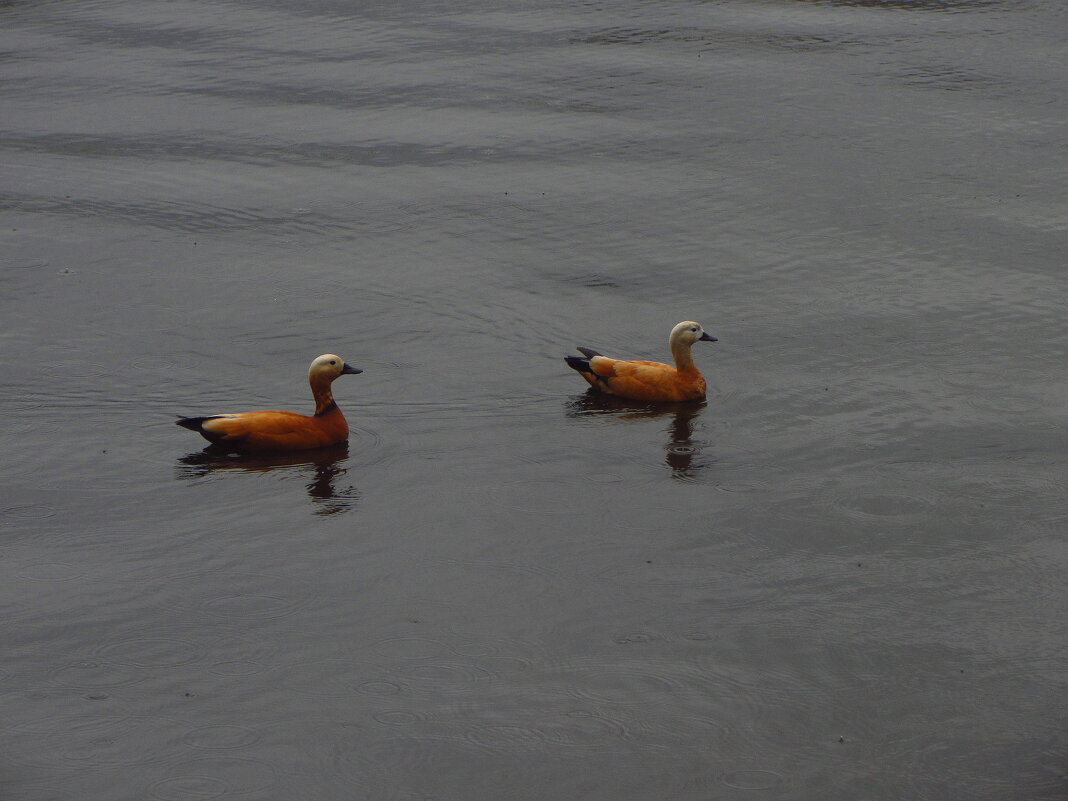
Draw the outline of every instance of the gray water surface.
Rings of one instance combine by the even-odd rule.
[[[1043,801],[1068,795],[1066,614],[1068,610],[1066,306],[1068,16],[1059,0],[722,0],[718,2],[443,2],[29,0],[0,3],[0,389],[0,643],[0,795],[13,801],[294,801],[735,801]],[[257,408],[311,409],[305,369],[320,352],[335,352],[365,371],[334,386],[353,431],[348,446],[288,458],[215,457],[173,417]],[[580,344],[622,357],[665,359],[672,324],[697,319],[721,341],[694,349],[712,390],[706,404],[661,408],[598,400],[561,359]]]

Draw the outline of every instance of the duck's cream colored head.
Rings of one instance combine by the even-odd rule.
[[[700,324],[694,321],[683,321],[675,325],[669,337],[669,343],[673,349],[678,345],[689,346],[698,341],[709,341],[714,342],[719,340],[705,332]]]
[[[331,381],[344,374],[360,374],[362,370],[348,365],[341,357],[334,354],[323,354],[314,359],[309,368],[309,381],[321,380]]]

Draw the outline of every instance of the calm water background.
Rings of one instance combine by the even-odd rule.
[[[448,2],[27,0],[0,4],[0,190],[3,497],[0,515],[0,795],[18,801],[548,799],[595,801],[1064,799],[1068,791],[1066,308],[1068,14],[1061,0],[751,0],[655,2]],[[354,431],[347,449],[291,460],[209,460],[173,416],[266,407],[310,409],[306,364],[327,350],[366,370],[335,385]],[[699,319],[721,341],[695,350],[713,389],[705,406],[659,410],[596,402],[560,358],[579,343],[617,355],[665,359],[667,330],[681,318]]]

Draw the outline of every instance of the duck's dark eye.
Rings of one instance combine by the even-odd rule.
[[[336,365],[336,360],[330,360],[330,365]]]
[[[691,327],[691,331],[693,332],[697,332],[698,329],[695,327]]]

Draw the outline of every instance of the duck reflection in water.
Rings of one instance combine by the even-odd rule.
[[[343,465],[349,454],[348,441],[312,451],[266,454],[238,453],[225,446],[211,445],[198,452],[191,453],[177,460],[177,478],[181,480],[196,480],[221,472],[252,473],[264,473],[273,472],[293,474],[309,479],[304,487],[317,515],[334,515],[355,509],[360,495],[354,486],[338,486],[348,471]]]
[[[597,415],[611,415],[623,420],[654,419],[666,419],[668,424],[665,430],[669,437],[665,445],[665,462],[674,479],[691,480],[707,466],[701,459],[701,448],[692,440],[697,418],[706,405],[705,401],[697,401],[674,403],[643,403],[620,398],[590,390],[583,395],[575,397],[568,403],[567,414],[570,418]]]

